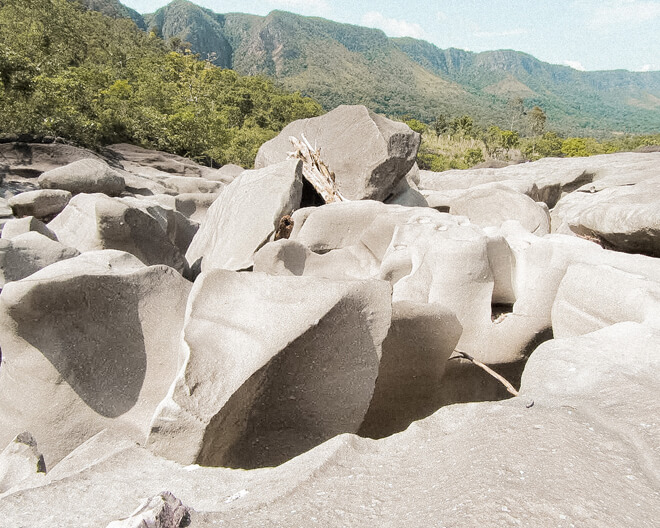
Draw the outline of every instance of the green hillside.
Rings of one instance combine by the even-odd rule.
[[[318,115],[322,110],[319,104],[298,94],[284,92],[266,78],[246,77],[186,54],[169,51],[164,42],[153,34],[139,30],[132,21],[124,18],[113,18],[86,9],[78,3],[65,0],[1,0],[0,8],[0,133],[59,136],[93,148],[110,143],[127,142],[188,156],[203,162],[222,164],[232,162],[248,166],[252,164],[258,148],[263,142],[273,137],[292,120]]]
[[[176,1],[144,18],[146,25],[159,28],[164,38],[179,37],[191,43],[193,49],[205,57],[213,53],[217,54],[216,63],[245,74],[265,74],[277,80],[283,87],[312,96],[329,109],[343,103],[364,104],[375,110],[389,115],[414,117],[430,122],[439,114],[454,116],[467,113],[483,124],[510,126],[510,100],[522,96],[526,107],[541,106],[548,116],[548,127],[567,134],[601,135],[614,132],[644,133],[660,131],[660,72],[641,73],[624,71],[584,72],[542,62],[527,54],[509,50],[475,53],[454,49],[442,50],[427,42],[409,38],[391,39],[379,30],[275,11],[264,17],[234,13],[219,15],[185,0]]]

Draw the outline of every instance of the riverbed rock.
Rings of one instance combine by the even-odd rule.
[[[0,288],[10,281],[20,280],[52,264],[78,256],[79,252],[74,248],[68,247],[37,232],[31,231],[8,239],[4,238],[0,239]]]
[[[242,270],[250,268],[253,264],[253,254],[272,237],[282,217],[291,214],[300,204],[302,193],[302,162],[298,160],[290,160],[258,170],[245,171],[226,187],[220,197],[215,200],[208,210],[204,223],[194,238],[186,254],[187,263],[192,267],[201,259],[201,269],[205,271],[216,269]]]
[[[342,432],[357,432],[371,401],[381,353],[381,344],[387,333],[391,317],[390,286],[382,281],[332,281],[309,277],[274,277],[259,273],[248,274],[214,269],[199,276],[191,293],[183,335],[181,369],[172,390],[155,413],[148,442],[154,453],[187,464],[249,468],[277,465]]]
[[[57,237],[54,232],[49,229],[42,221],[32,216],[21,217],[23,218],[9,219],[4,225],[0,237],[4,239],[11,239],[28,232],[36,232],[45,236],[53,240],[57,241]]]
[[[125,182],[122,176],[103,161],[91,158],[76,161],[67,165],[50,170],[39,176],[38,182],[41,189],[57,189],[69,191],[73,194],[88,193],[101,193],[111,196],[118,196],[125,188]]]
[[[44,476],[46,472],[46,468],[43,456],[38,450],[36,441],[29,432],[23,432],[15,437],[4,449],[0,454],[0,495],[17,486],[22,485],[26,485],[26,480],[33,486],[39,483],[39,479]]]
[[[42,219],[45,218],[50,218],[60,213],[70,201],[72,195],[69,191],[57,189],[42,189],[18,194],[10,198],[8,202],[13,211],[14,215],[18,217],[31,216]]]
[[[393,194],[399,183],[413,167],[420,142],[420,135],[403,123],[393,121],[372,112],[365,107],[341,105],[323,116],[295,121],[286,126],[279,135],[261,146],[255,161],[255,167],[260,168],[284,161],[292,148],[289,137],[293,136],[300,140],[303,134],[313,147],[321,148],[321,158],[335,175],[335,182],[340,193],[350,200],[370,199],[383,201]]]
[[[166,265],[146,267],[136,257],[123,252],[108,250],[87,253],[49,266],[23,280],[6,284],[0,295],[0,344],[2,351],[0,406],[0,445],[4,445],[22,431],[29,430],[37,440],[49,468],[87,439],[105,428],[119,430],[135,442],[144,440],[154,411],[167,392],[176,374],[178,362],[177,343],[182,324],[190,283]]]
[[[136,256],[147,265],[164,264],[184,273],[186,266],[184,255],[197,229],[197,224],[192,222],[177,212],[149,201],[131,197],[121,198],[113,198],[98,194],[81,194],[74,197],[69,204],[48,226],[57,236],[60,241],[83,252],[104,249],[115,249],[128,252]]]

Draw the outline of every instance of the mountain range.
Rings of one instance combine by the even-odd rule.
[[[190,44],[192,50],[222,67],[233,69],[243,74],[264,75],[273,78],[284,87],[314,97],[328,110],[342,104],[363,104],[377,112],[393,116],[408,116],[431,122],[441,114],[449,117],[469,114],[479,123],[513,127],[525,132],[524,124],[512,102],[521,97],[527,109],[539,105],[547,115],[547,128],[564,134],[600,136],[613,133],[652,133],[660,131],[660,72],[630,72],[625,70],[586,72],[543,62],[527,54],[509,49],[476,53],[452,48],[441,49],[428,42],[411,38],[389,38],[381,30],[339,23],[316,17],[306,17],[282,11],[274,11],[265,16],[236,13],[218,14],[185,0],[175,0],[152,14],[140,15],[114,0],[80,0],[91,8],[115,16],[131,17],[139,27],[152,29],[165,39],[177,37]]]

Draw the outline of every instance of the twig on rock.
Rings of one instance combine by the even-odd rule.
[[[460,358],[465,359],[471,362],[484,370],[492,376],[501,382],[506,388],[508,392],[515,396],[519,395],[518,391],[514,388],[512,384],[503,377],[481,362],[465,352],[458,350],[453,351],[458,355],[450,357],[449,359],[453,359]]]
[[[299,159],[303,160],[303,175],[312,185],[326,203],[330,203],[344,201],[348,200],[340,194],[336,186],[334,174],[321,159],[320,154],[320,148],[316,149],[311,145],[305,136],[301,133],[301,140],[291,136],[289,139],[295,150],[288,153],[288,159]]]

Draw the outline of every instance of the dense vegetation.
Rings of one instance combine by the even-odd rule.
[[[66,0],[0,0],[0,133],[62,136],[89,147],[119,142],[127,142],[188,156],[203,162],[221,164],[232,162],[247,166],[252,165],[257,148],[292,120],[318,115],[322,112],[320,105],[311,99],[277,89],[266,78],[244,77],[232,71],[221,69],[188,53],[169,49],[157,35],[140,31],[131,20],[110,18]]]
[[[529,108],[540,106],[547,115],[549,127],[565,135],[605,137],[614,133],[655,133],[660,131],[660,72],[581,72],[568,67],[544,63],[526,54],[509,50],[475,53],[454,49],[442,50],[427,42],[409,38],[391,39],[379,30],[275,11],[264,17],[235,13],[217,14],[185,0],[176,0],[151,15],[144,15],[144,21],[149,27],[157,26],[165,38],[177,36],[190,41],[193,49],[205,56],[214,52],[216,63],[243,73],[269,75],[288,89],[300,91],[315,98],[328,110],[340,104],[363,104],[382,114],[402,117],[406,115],[431,123],[439,113],[457,116],[468,114],[481,126],[494,124],[502,128],[513,128],[510,121],[510,103],[521,97]]]

